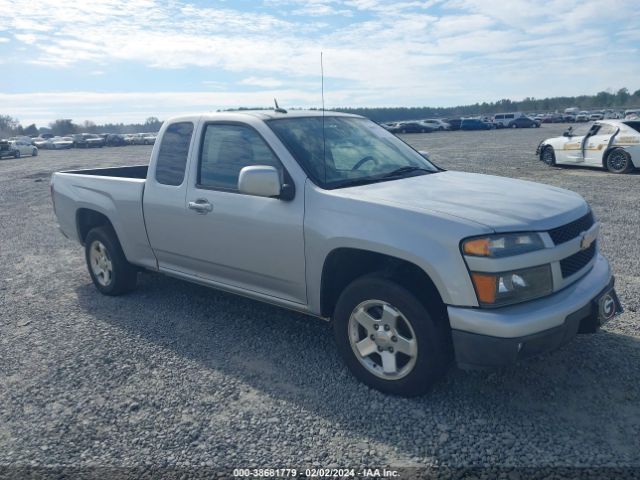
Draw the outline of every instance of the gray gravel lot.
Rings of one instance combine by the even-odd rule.
[[[587,198],[603,225],[601,247],[616,272],[618,293],[627,311],[598,334],[581,336],[563,349],[512,368],[490,372],[453,371],[429,395],[416,399],[394,398],[369,389],[351,377],[339,359],[328,323],[156,274],[142,274],[138,291],[118,299],[101,296],[93,287],[85,267],[82,248],[59,234],[50,202],[48,181],[52,172],[63,169],[147,163],[151,148],[142,146],[76,151],[42,151],[39,157],[0,161],[0,456],[0,466],[48,465],[95,466],[341,467],[369,467],[426,465],[528,467],[551,466],[640,466],[640,174],[618,176],[596,170],[546,167],[535,158],[534,149],[541,139],[561,133],[562,125],[545,125],[540,129],[437,133],[404,136],[413,146],[430,151],[435,162],[446,168],[529,179],[575,190]]]

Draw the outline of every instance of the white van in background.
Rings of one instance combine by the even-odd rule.
[[[497,128],[504,128],[508,127],[509,123],[518,118],[526,116],[520,112],[516,112],[514,113],[503,113],[494,115],[493,121]]]

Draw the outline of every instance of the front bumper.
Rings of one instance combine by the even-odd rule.
[[[538,300],[492,310],[487,309],[456,307],[449,306],[448,311],[456,360],[460,367],[494,367],[513,364],[521,359],[556,349],[571,340],[581,328],[585,329],[596,322],[593,300],[614,283],[608,262],[599,254],[592,268],[584,277],[562,290],[550,296]]]

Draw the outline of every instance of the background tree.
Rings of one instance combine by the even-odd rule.
[[[78,132],[78,126],[73,123],[71,119],[58,119],[49,124],[52,134],[58,136],[62,136],[72,134]]]
[[[32,124],[24,128],[24,135],[31,136],[37,136],[39,133],[38,129],[35,124]]]
[[[152,116],[147,118],[144,125],[147,130],[148,131],[153,132],[159,130],[161,126],[162,122],[156,117]]]

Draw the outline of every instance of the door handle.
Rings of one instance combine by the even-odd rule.
[[[213,210],[213,205],[205,199],[197,199],[196,201],[192,201],[188,203],[188,208],[193,210],[200,214],[205,214]]]

